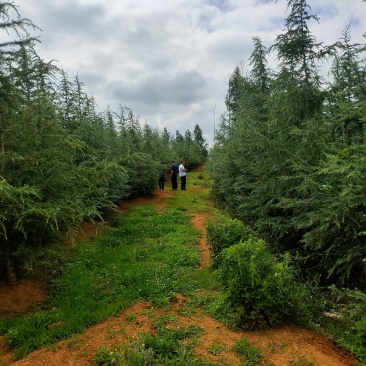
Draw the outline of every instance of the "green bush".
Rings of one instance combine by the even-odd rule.
[[[151,160],[151,156],[144,153],[135,152],[131,154],[123,157],[119,160],[119,164],[125,168],[128,173],[128,184],[130,187],[132,196],[151,194],[156,187],[157,183],[157,178],[159,175],[161,168],[160,163]]]
[[[296,273],[290,264],[290,257],[287,253],[281,261],[276,260],[267,248],[264,241],[251,238],[246,241],[224,249],[220,256],[220,267],[218,272],[226,291],[226,297],[231,309],[231,315],[234,319],[234,323],[238,326],[250,329],[276,325],[284,321],[303,322],[318,312],[319,308],[316,298],[304,284],[296,281]]]
[[[226,248],[241,241],[245,241],[254,236],[254,232],[243,224],[240,220],[236,219],[232,219],[228,216],[223,214],[217,213],[214,218],[209,221],[206,226],[206,230],[207,242],[210,246],[211,254],[213,261],[213,265],[216,269],[219,265],[220,257],[220,253]]]

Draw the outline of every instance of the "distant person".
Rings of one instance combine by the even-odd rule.
[[[171,173],[170,173],[172,188],[173,190],[177,190],[178,185],[177,184],[177,176],[179,168],[177,164],[176,165],[174,160],[172,160],[171,163]]]
[[[180,165],[179,168],[179,173],[181,184],[181,190],[186,190],[186,173],[187,169],[185,167],[185,162],[186,161],[182,160]]]
[[[158,179],[159,189],[164,190],[165,176],[165,167],[164,162],[161,162],[161,169]]]

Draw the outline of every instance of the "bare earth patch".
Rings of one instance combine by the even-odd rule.
[[[32,310],[32,309],[35,304],[43,302],[46,294],[46,290],[45,286],[41,283],[34,279],[20,280],[16,285],[9,286],[4,282],[0,282],[0,317],[16,316]]]
[[[248,338],[253,345],[260,348],[265,356],[265,360],[260,365],[287,366],[290,361],[303,359],[314,362],[314,366],[357,366],[355,360],[346,352],[335,347],[331,341],[314,332],[294,326],[285,326],[273,329],[257,331],[234,331],[207,315],[197,308],[192,308],[188,305],[189,301],[178,293],[168,313],[175,316],[177,321],[166,326],[174,328],[195,325],[199,326],[204,330],[194,349],[194,353],[203,360],[225,365],[235,366],[241,364],[240,360],[231,349],[237,340],[243,337]],[[11,353],[1,349],[1,338],[0,342],[0,365],[35,366],[88,366],[95,365],[92,358],[97,350],[103,346],[117,346],[123,344],[132,344],[143,331],[153,333],[152,319],[167,314],[160,309],[153,308],[151,304],[144,302],[138,302],[134,305],[102,323],[96,324],[83,333],[57,343],[50,347],[38,350],[30,354],[27,358],[14,362]],[[10,287],[0,283],[0,315],[5,316],[30,310],[33,304],[44,300],[45,292],[36,281],[21,281],[17,287]],[[118,211],[122,213],[127,212],[132,205],[139,204],[153,204],[157,206],[159,211],[163,210],[165,204],[162,200],[174,193],[169,190],[156,190],[152,196],[147,198],[138,198],[122,205]],[[193,226],[202,232],[199,243],[202,268],[210,265],[209,249],[205,239],[204,228],[205,214],[196,214],[191,218]],[[90,224],[83,229],[83,236],[98,234],[98,230]],[[213,347],[218,351],[212,353]]]

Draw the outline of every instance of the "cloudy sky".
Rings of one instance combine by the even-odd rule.
[[[54,60],[72,77],[78,74],[88,95],[94,95],[101,111],[108,107],[117,112],[120,105],[131,108],[135,115],[139,115],[141,123],[168,129],[174,135],[177,129],[183,134],[188,128],[192,131],[197,122],[201,127],[207,142],[212,143],[214,124],[218,123],[220,115],[225,112],[225,98],[228,80],[235,66],[242,62],[246,62],[252,51],[252,37],[257,35],[268,48],[283,30],[287,4],[285,0],[195,0],[14,0],[22,17],[30,18],[42,30],[32,34],[40,36],[41,44],[37,46],[38,54],[46,61]],[[309,27],[320,43],[331,44],[342,36],[342,32],[351,21],[352,42],[366,43],[362,36],[366,31],[366,3],[361,0],[307,0],[314,13],[320,18],[320,24],[312,23]]]

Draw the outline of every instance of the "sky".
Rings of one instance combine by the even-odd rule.
[[[55,60],[55,64],[60,67],[72,78],[77,75],[85,86],[84,90],[89,96],[93,95],[101,112],[107,109],[118,112],[120,106],[130,108],[139,119],[142,125],[146,123],[161,130],[165,127],[173,135],[178,130],[183,134],[188,129],[193,132],[195,124],[199,125],[207,142],[211,145],[221,114],[226,112],[225,99],[228,88],[228,81],[235,67],[241,65],[246,69],[253,46],[252,37],[259,37],[267,48],[271,46],[278,35],[284,31],[284,20],[288,15],[287,0],[43,0],[13,0],[21,16],[29,19],[41,29],[31,33],[35,36],[39,36],[41,43],[36,46],[37,53],[45,61]],[[366,43],[366,3],[361,0],[308,0],[312,14],[319,16],[319,23],[312,22],[309,26],[317,41],[329,46],[342,37],[342,33],[350,23],[352,42]],[[273,55],[269,66],[275,68],[276,63]]]

